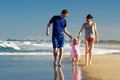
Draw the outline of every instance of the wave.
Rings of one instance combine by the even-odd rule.
[[[120,43],[120,41],[118,40],[101,40],[98,42],[103,43],[117,43],[115,44]]]
[[[47,43],[51,43],[53,41],[44,39],[40,40],[28,40],[30,39],[26,40],[22,40],[12,39],[13,40],[9,39],[6,41],[9,41],[18,42],[18,45],[20,41],[21,42],[23,43],[21,44],[31,45],[32,44],[36,44]],[[120,45],[120,40],[99,40],[99,44],[100,43],[106,44],[104,43],[108,44],[112,44],[110,43],[114,44],[118,44],[119,43]],[[84,40],[82,38],[81,43],[84,43]],[[66,43],[69,43],[69,40],[65,40]]]
[[[44,43],[46,42],[31,41],[0,41],[0,55],[51,55],[53,54],[52,43],[48,42]],[[120,52],[119,48],[110,48],[106,47],[110,45],[105,44],[99,44],[96,46],[95,47],[93,51],[93,54],[97,55],[104,54],[120,53]],[[70,45],[68,44],[70,43],[65,43],[64,50],[64,54],[66,55],[70,55],[71,49]],[[83,56],[85,52],[84,45],[82,42],[80,45],[80,51]],[[115,46],[117,45],[112,44]]]
[[[0,42],[0,51],[15,51],[16,49],[16,51],[21,49],[13,42],[3,41],[4,42]]]
[[[13,53],[9,52],[1,52],[0,55],[52,55],[52,53],[50,52],[11,52]]]
[[[53,52],[49,52],[43,51],[41,52],[0,52],[0,55],[30,55],[28,56],[35,55],[42,55],[40,56],[45,55],[47,56],[48,55],[53,55]],[[98,55],[111,54],[120,54],[120,51],[116,50],[108,50],[110,51],[106,50],[107,51],[102,50],[102,51],[96,49],[93,51],[93,55]],[[70,56],[70,51],[64,51],[64,54],[62,55],[66,55]],[[82,52],[81,50],[80,54],[83,55],[85,55],[83,50]]]

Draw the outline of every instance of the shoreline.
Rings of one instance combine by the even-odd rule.
[[[86,80],[86,78],[82,77],[85,75],[83,74],[82,74],[81,70],[81,66],[77,66],[79,67],[73,69],[73,66],[72,66],[70,61],[68,60],[68,56],[64,56],[63,59],[63,63],[65,64],[61,67],[57,67],[59,66],[55,67],[53,65],[53,56],[35,56],[21,55],[23,56],[15,55],[11,56],[7,55],[9,56],[3,55],[5,56],[0,56],[0,71],[4,73],[1,73],[0,75],[0,79],[3,80],[55,80],[53,79],[60,80],[58,79],[63,80],[71,80],[72,77],[76,79],[77,77],[78,79],[79,80]],[[74,74],[76,75],[73,75]]]
[[[54,74],[53,65],[53,56],[50,55],[46,56],[47,55],[39,56],[38,55],[34,56],[23,55],[21,56],[17,55],[9,56],[9,55],[7,56],[3,55],[5,56],[0,56],[0,63],[1,61],[0,68],[0,69],[2,72],[3,70],[5,75],[0,75],[1,78],[0,79],[4,79],[8,80],[11,79],[16,80],[20,80],[17,78],[23,79],[27,79],[29,78],[31,80],[36,76],[37,80],[38,79],[42,76],[52,76],[49,78],[53,79],[55,75],[51,75]],[[120,54],[111,54],[109,55],[93,55],[93,61],[92,65],[88,66],[84,66],[85,62],[84,57],[84,55],[82,55],[79,63],[78,69],[74,70],[75,71],[77,70],[78,75],[82,75],[77,77],[82,78],[81,80],[120,80],[120,75],[119,77],[120,72],[119,67],[120,69]],[[67,79],[71,79],[71,74],[73,73],[72,66],[71,62],[68,55],[64,55],[63,60],[64,66],[60,70],[63,73],[61,73],[64,77],[65,80]],[[11,78],[6,78],[5,76],[9,76]],[[17,77],[19,76],[24,76],[23,78]],[[48,77],[43,77],[43,79],[46,79]],[[28,76],[29,74],[31,78],[31,79]],[[10,75],[8,75],[6,74],[10,73]],[[57,70],[57,72],[59,72],[59,70]],[[33,74],[34,72],[34,76],[32,76]],[[59,73],[58,74],[58,76],[60,76]],[[40,75],[38,74],[41,74],[41,76]],[[9,72],[8,71],[9,69]],[[32,73],[29,73],[30,72]],[[16,79],[13,79],[14,78]]]
[[[109,55],[93,55],[93,61],[92,65],[88,66],[82,66],[82,70],[85,74],[86,80],[120,80],[120,75],[119,77],[120,72],[119,67],[120,69],[120,61],[119,63],[120,59],[120,54],[111,54]],[[85,64],[84,56],[81,56],[81,59],[79,63],[83,65]]]

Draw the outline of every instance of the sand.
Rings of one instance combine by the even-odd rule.
[[[82,69],[84,71],[87,78],[87,80],[120,80],[120,55],[116,54],[114,55],[97,55],[93,56],[93,61],[92,65],[88,66],[83,66]],[[84,56],[82,56],[81,59],[80,63],[83,64],[85,63]]]

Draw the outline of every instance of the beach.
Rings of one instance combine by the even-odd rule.
[[[28,55],[6,55],[8,56],[1,55],[0,58],[0,72],[1,72],[0,76],[0,80],[35,80],[70,80],[75,80],[73,79],[80,80],[120,80],[120,75],[119,77],[120,71],[120,55],[118,54],[113,54],[109,55],[94,55],[93,57],[93,61],[92,65],[88,66],[84,66],[85,62],[84,59],[84,55],[81,56],[80,64],[78,67],[74,68],[73,67],[70,60],[67,58],[69,57],[64,55],[62,63],[64,65],[61,67],[54,67],[53,64],[53,56],[46,56],[36,55],[32,56]]]
[[[94,55],[93,57],[93,61],[92,65],[88,66],[82,66],[82,69],[85,73],[87,79],[85,80],[120,80],[120,55],[118,54],[113,54],[109,55]],[[82,55],[80,63],[83,64],[85,63],[84,59],[84,55],[83,57]]]
[[[74,69],[71,62],[69,59],[69,56],[71,51],[71,47],[68,41],[67,44],[66,42],[64,49],[64,54],[62,62],[64,65],[60,68],[58,67],[54,68],[53,63],[53,55],[52,46],[51,42],[47,42],[31,41],[1,41],[0,44],[0,80],[55,80],[55,78],[59,78],[57,79],[60,80],[60,78],[64,80],[120,80],[119,74],[120,72],[119,67],[120,69],[120,62],[119,64],[120,58],[120,45],[119,43],[109,42],[111,44],[106,43],[106,42],[95,45],[93,52],[93,62],[91,66],[84,66],[85,62],[84,57],[84,43],[81,43],[80,46],[80,52],[82,56],[81,55],[80,65]]]
[[[1,56],[0,57],[0,80],[70,80],[74,80],[74,78],[77,80],[87,80],[82,76],[84,76],[81,71],[81,66],[77,66],[79,67],[73,69],[71,62],[71,61],[68,60],[68,56],[64,56],[62,64],[65,64],[61,67],[57,67],[59,66],[55,67],[53,65],[53,56],[41,56],[35,55],[37,56],[23,55],[25,56],[20,55],[16,55],[12,56],[14,55],[4,56],[5,55]],[[73,75],[74,73],[75,75],[75,76]],[[73,79],[72,78],[73,76]]]

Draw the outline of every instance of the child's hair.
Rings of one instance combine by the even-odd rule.
[[[73,38],[73,42],[77,41],[78,39],[77,38]]]
[[[93,16],[90,14],[88,14],[86,18],[87,19],[93,19]]]
[[[77,39],[75,38],[74,38],[73,41]]]

